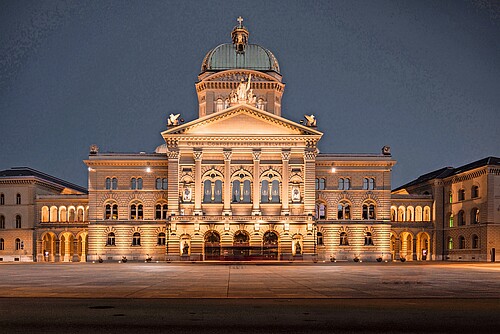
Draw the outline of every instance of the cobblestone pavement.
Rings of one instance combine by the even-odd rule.
[[[108,298],[313,298],[372,298],[500,298],[500,264],[480,263],[340,263],[306,264],[245,263],[217,264],[197,263],[193,264],[169,263],[114,263],[0,263],[0,289],[2,297]]]

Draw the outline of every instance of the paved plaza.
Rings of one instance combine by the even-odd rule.
[[[229,264],[115,263],[62,263],[0,264],[0,324],[0,333],[90,333],[193,333],[399,333],[404,332],[461,333],[497,333],[500,323],[500,265],[481,263],[470,264],[454,263],[369,263],[279,264],[233,263]]]
[[[264,264],[248,263],[216,264],[198,263],[192,264],[156,263],[127,263],[110,262],[106,263],[56,263],[0,264],[0,287],[3,297],[107,298],[500,298],[500,264],[408,263],[386,263]]]

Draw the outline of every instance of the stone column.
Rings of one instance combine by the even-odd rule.
[[[86,255],[86,236],[85,238],[82,234],[81,249],[81,255],[80,262],[86,262],[87,258],[86,260],[87,253]]]
[[[223,215],[231,215],[231,174],[230,176],[231,170],[231,161],[232,151],[229,149],[223,149],[224,161],[224,178],[223,201]]]
[[[66,262],[70,262],[71,256],[71,242],[69,239],[69,237],[65,237],[64,244],[64,256],[63,261]]]
[[[196,150],[193,152],[195,163],[195,187],[194,192],[195,202],[194,215],[202,215],[202,209],[201,205],[203,192],[202,181],[202,176],[201,174],[202,170],[201,166],[203,153],[201,150]]]
[[[168,156],[168,207],[170,215],[179,215],[179,182],[178,178],[179,170],[179,154],[178,150],[169,149]]]
[[[308,215],[315,215],[315,162],[316,153],[315,148],[308,148],[304,153],[304,213]]]
[[[59,262],[60,260],[60,240],[56,240],[55,243],[55,250],[54,254],[55,256],[54,260],[55,262]]]
[[[78,238],[74,238],[73,243],[73,249],[71,259],[72,262],[77,262],[79,261],[78,254]]]
[[[289,213],[289,192],[290,194],[289,187],[289,166],[290,150],[282,150],[282,165],[283,169],[282,176],[282,215],[288,215]]]
[[[413,247],[412,251],[413,251],[412,259],[415,261],[417,260],[417,240],[418,239],[414,238],[412,243]]]
[[[395,239],[394,250],[394,259],[392,260],[399,260],[400,256],[400,239],[398,238]]]
[[[255,150],[252,152],[253,158],[253,204],[252,215],[260,215],[260,161],[261,151],[259,150]]]

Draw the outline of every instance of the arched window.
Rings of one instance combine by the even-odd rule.
[[[246,203],[250,203],[251,201],[251,184],[250,180],[245,180],[243,183],[243,202]]]
[[[15,250],[21,250],[23,248],[22,245],[21,240],[18,238],[16,238],[15,241]]]
[[[59,221],[62,222],[66,222],[67,220],[67,211],[66,207],[62,206],[59,209]]]
[[[164,232],[160,232],[157,237],[157,245],[160,246],[165,246],[166,244],[166,234]]]
[[[391,221],[394,222],[397,220],[397,208],[395,207],[391,207]]]
[[[423,219],[422,211],[422,207],[421,206],[417,206],[415,209],[415,221],[422,221]]]
[[[43,206],[42,208],[41,217],[41,221],[44,222],[49,222],[49,208],[47,206]]]
[[[161,178],[156,178],[155,187],[157,190],[161,190],[162,188],[162,182]]]
[[[350,212],[351,208],[350,204],[346,201],[340,201],[338,205],[337,219],[341,220],[342,219],[351,219]]]
[[[118,218],[118,205],[115,203],[109,203],[105,205],[105,215],[104,219],[108,219],[117,220]]]
[[[450,237],[448,239],[448,250],[452,250],[453,248],[453,239],[454,238]]]
[[[168,206],[167,204],[157,203],[155,207],[155,219],[161,219],[166,220],[168,216]]]
[[[224,108],[224,102],[222,98],[218,98],[216,101],[216,109],[217,113],[218,111],[222,111]]]
[[[237,231],[234,236],[233,239],[233,244],[238,245],[248,245],[249,241],[249,235],[242,231]]]
[[[471,190],[471,198],[475,198],[479,197],[479,187],[477,186],[473,186]]]
[[[115,190],[118,188],[118,182],[116,177],[114,177],[113,179],[112,177],[111,186],[114,191]]]
[[[163,178],[162,181],[162,188],[163,190],[167,190],[168,188],[168,180],[167,178]]]
[[[263,241],[264,245],[277,245],[278,243],[278,238],[277,234],[271,231],[269,231],[265,233],[263,237]]]
[[[480,220],[479,209],[477,208],[473,208],[471,211],[470,217],[471,219],[471,224],[479,224]]]
[[[237,203],[241,201],[242,200],[240,184],[241,186],[241,184],[239,180],[235,180],[233,181],[232,198],[232,202]]]
[[[323,236],[322,232],[317,232],[317,245],[319,246],[323,246],[324,244]]]
[[[75,220],[75,209],[74,207],[70,207],[69,210],[69,215],[68,213],[69,220],[68,218],[69,222],[74,222]]]
[[[5,196],[2,192],[0,195],[0,205],[5,205]]]
[[[405,221],[406,211],[404,206],[400,206],[398,209],[398,214],[397,221],[401,222]]]
[[[21,217],[20,215],[16,215],[16,220],[15,218],[16,224],[16,228],[18,229],[22,228],[22,224]]]
[[[4,239],[2,238],[0,238],[0,250],[4,250]]]
[[[214,202],[217,203],[222,203],[222,182],[221,180],[217,180],[215,181],[214,190]]]
[[[143,206],[141,203],[137,202],[136,203],[132,203],[130,206],[130,219],[133,220],[139,220],[143,219]]]
[[[316,203],[316,218],[319,219],[326,219],[326,207],[324,203],[318,202],[320,203]]]
[[[376,218],[375,209],[375,205],[371,202],[367,202],[362,205],[362,219],[369,220],[367,219],[371,220]]]
[[[141,178],[137,178],[137,188],[138,190],[142,190],[143,188],[143,179]]]
[[[365,233],[364,244],[366,246],[372,246],[374,245],[373,241],[372,234],[371,232],[367,232]]]
[[[348,246],[349,244],[348,240],[348,236],[346,232],[341,232],[340,235],[340,241],[339,245],[342,246]]]
[[[448,201],[451,205],[453,202],[453,195],[452,191],[449,191],[448,196]]]
[[[373,178],[364,178],[363,181],[363,190],[374,190],[375,188],[375,179]]]
[[[271,183],[271,202],[274,203],[280,203],[280,196],[279,181],[277,180],[273,180]]]
[[[57,222],[58,218],[58,208],[56,206],[52,206],[50,209],[50,222]]]
[[[1,215],[0,216],[0,229],[5,229],[5,216]]]
[[[459,244],[459,249],[465,249],[466,247],[465,241],[465,237],[463,236],[459,236],[458,240]]]
[[[425,206],[424,209],[424,215],[423,220],[426,221],[431,221],[431,211],[429,206]]]
[[[350,184],[351,186],[350,180],[349,178],[345,178],[344,181],[344,190],[350,190]]]
[[[77,218],[76,216],[77,222],[83,222],[84,220],[84,208],[82,207],[78,207],[77,210]]]
[[[108,233],[107,237],[107,241],[106,246],[115,246],[115,234],[113,232],[109,232],[111,233]]]
[[[16,196],[16,204],[19,205],[21,204],[21,194],[18,193]]]
[[[454,227],[454,217],[452,213],[449,213],[448,215],[449,227]]]
[[[132,242],[132,246],[140,246],[141,244],[141,236],[139,232],[135,232],[133,235]]]
[[[476,234],[472,235],[472,248],[475,249],[479,248],[479,238]]]
[[[131,188],[133,190],[137,189],[137,182],[136,178],[132,178],[131,181],[130,189]]]
[[[212,192],[212,181],[208,180],[205,180],[204,183],[204,191],[203,202],[205,203],[209,203],[213,201]]]
[[[107,177],[105,180],[105,189],[110,190],[111,188],[111,178]]]
[[[461,201],[465,200],[465,191],[464,189],[460,189],[458,192],[458,200]]]
[[[326,179],[324,178],[320,178],[319,181],[319,190],[325,190],[326,188]]]
[[[344,180],[343,178],[339,178],[338,183],[338,190],[344,190]]]
[[[265,107],[264,100],[263,98],[259,98],[257,101],[257,108],[263,110],[264,110],[264,105]]]
[[[465,215],[463,210],[462,210],[458,212],[457,218],[457,222],[458,226],[462,226],[465,225]]]
[[[261,185],[261,203],[268,203],[269,201],[269,181],[267,180],[262,180]]]
[[[406,217],[407,221],[414,221],[414,208],[412,206],[408,206],[407,208]]]
[[[319,190],[319,180],[317,177],[315,180],[315,190]]]

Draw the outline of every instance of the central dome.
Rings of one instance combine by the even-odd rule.
[[[239,18],[239,24],[232,31],[231,35],[233,40],[232,44],[228,43],[219,45],[207,53],[203,61],[201,68],[201,73],[208,71],[219,71],[235,69],[245,69],[261,71],[273,71],[279,74],[280,72],[278,61],[271,51],[257,44],[248,44],[249,31],[241,24],[243,20]]]

